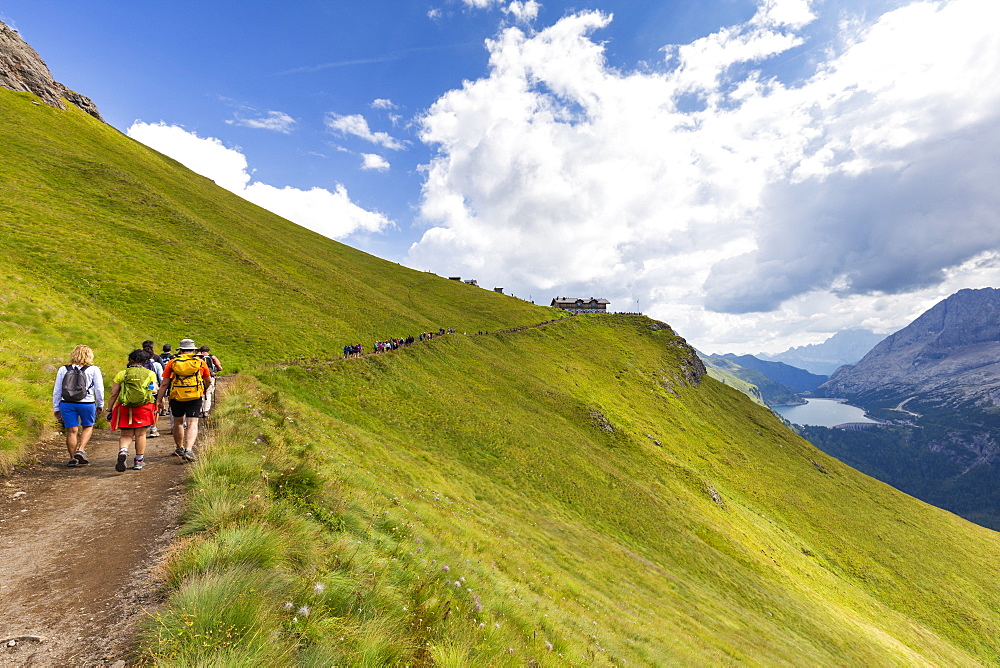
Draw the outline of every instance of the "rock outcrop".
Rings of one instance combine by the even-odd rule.
[[[102,121],[103,120],[95,104],[88,98],[67,88],[54,80],[46,64],[32,47],[25,42],[16,30],[0,21],[0,87],[19,92],[29,92],[39,96],[44,103],[57,108],[65,109],[64,99]]]
[[[842,367],[818,390],[823,396],[844,397],[862,405],[904,400],[912,396],[919,397],[919,403],[941,405],[976,404],[984,408],[1000,407],[1000,289],[986,288],[978,290],[964,289],[937,304],[906,327],[883,340],[855,365]]]

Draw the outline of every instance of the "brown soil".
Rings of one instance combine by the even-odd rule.
[[[121,666],[132,662],[129,652],[137,625],[155,610],[161,591],[156,575],[177,530],[182,499],[182,485],[187,467],[174,453],[168,418],[160,418],[161,437],[147,440],[146,468],[116,473],[117,432],[96,429],[88,447],[89,465],[69,469],[64,439],[60,436],[38,445],[29,464],[0,479],[0,655],[0,666]],[[201,420],[200,444],[208,437],[208,420]]]

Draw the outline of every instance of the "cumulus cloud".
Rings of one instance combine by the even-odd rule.
[[[671,45],[664,48],[667,61],[676,61],[677,67],[670,79],[680,92],[695,91],[705,93],[717,93],[723,76],[733,65],[758,62],[802,44],[804,39],[793,30],[802,27],[816,18],[809,9],[809,0],[765,0],[753,18],[745,25],[729,27],[685,45]]]
[[[342,136],[345,135],[354,136],[391,150],[400,150],[405,149],[405,144],[384,132],[373,132],[370,128],[366,119],[359,114],[353,115],[341,115],[333,113],[327,113],[325,123],[328,129]]]
[[[535,0],[515,0],[502,10],[513,17],[519,22],[524,23],[528,23],[536,19],[541,5]]]
[[[383,156],[376,154],[362,154],[363,161],[362,166],[362,170],[388,171],[390,168],[390,164]]]
[[[389,99],[378,98],[372,101],[370,106],[375,109],[390,110],[396,109],[399,107]]]
[[[246,158],[238,149],[225,147],[219,139],[209,137],[203,138],[179,126],[169,125],[163,122],[151,123],[136,121],[127,130],[128,136],[175,159],[196,172],[211,179],[224,188],[233,192],[242,191],[251,179]]]
[[[745,334],[782,344],[786,321],[816,328],[817,338],[860,322],[880,308],[882,327],[905,326],[914,302],[939,300],[953,287],[977,287],[994,278],[1000,241],[998,178],[1000,170],[1000,48],[1000,4],[989,0],[917,1],[864,23],[845,21],[837,42],[809,55],[821,59],[810,76],[785,84],[765,73],[770,59],[808,43],[809,29],[823,6],[803,0],[764,0],[751,20],[682,45],[667,46],[662,70],[623,71],[607,66],[602,45],[592,37],[612,20],[601,12],[579,12],[533,34],[509,27],[489,42],[490,73],[440,97],[420,121],[420,138],[437,151],[426,169],[421,213],[429,228],[409,252],[414,266],[443,267],[501,285],[522,285],[531,290],[605,296],[622,310],[640,309],[676,324],[695,342],[735,342]]]
[[[282,112],[276,111],[268,111],[265,115],[254,118],[247,117],[237,114],[234,119],[225,121],[228,124],[257,129],[262,129],[274,131],[286,134],[290,134],[296,122],[294,118]]]
[[[252,182],[246,158],[238,149],[225,147],[218,139],[209,137],[203,138],[178,126],[137,121],[129,127],[127,134],[134,139],[177,160],[194,171],[213,180],[219,185],[244,198],[295,223],[331,238],[341,239],[357,232],[380,232],[395,225],[382,213],[367,210],[352,202],[344,186],[339,184],[331,191],[316,187],[306,190],[289,187],[280,188],[259,182]]]

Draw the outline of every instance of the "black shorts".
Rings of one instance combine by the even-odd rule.
[[[185,401],[180,401],[172,399],[169,400],[170,414],[176,418],[180,417],[195,418],[200,417],[203,399],[200,397],[196,399]]]

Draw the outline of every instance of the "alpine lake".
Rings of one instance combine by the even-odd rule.
[[[772,409],[791,423],[800,425],[832,427],[838,425],[848,423],[877,423],[877,421],[866,417],[864,409],[845,403],[843,400],[831,399],[808,398],[805,404],[788,406],[777,406]]]

